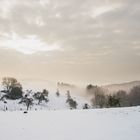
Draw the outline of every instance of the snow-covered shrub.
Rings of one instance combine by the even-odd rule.
[[[90,108],[88,104],[86,102],[83,106],[83,109],[89,109]]]
[[[69,91],[67,91],[67,98],[66,103],[68,103],[71,109],[76,109],[78,104],[77,103],[74,99],[72,99]]]
[[[33,95],[34,99],[38,100],[38,104],[39,104],[43,101],[47,102],[46,103],[50,100],[48,100],[48,96],[49,92],[47,90],[43,90],[43,92],[38,92]]]

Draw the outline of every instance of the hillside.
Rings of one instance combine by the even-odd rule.
[[[96,140],[140,140],[140,107],[132,107],[130,108],[120,108],[104,109],[82,110],[75,110],[51,111],[32,111],[27,114],[23,114],[23,112],[18,111],[10,112],[0,112],[0,132],[2,140],[39,140]]]
[[[116,92],[116,91],[120,90],[124,90],[128,92],[135,86],[139,86],[140,85],[140,81],[131,81],[133,82],[129,82],[117,84],[113,84],[102,86],[104,89],[110,93]]]
[[[67,98],[67,94],[66,96],[65,92],[61,92],[60,96],[58,98],[55,93],[55,92],[50,92],[48,96],[48,100],[49,100],[47,103],[44,101],[38,105],[38,101],[34,100],[33,103],[33,105],[28,109],[31,110],[55,110],[70,109],[70,107],[68,103],[66,103]],[[22,99],[15,100],[11,100],[5,99],[6,102],[2,101],[0,101],[0,110],[6,111],[5,110],[13,111],[22,110],[26,110],[27,107],[26,106],[23,102],[23,104],[19,104],[19,103],[21,100]],[[73,95],[72,93],[71,97],[77,102],[77,109],[82,109],[85,103],[91,104],[85,99],[86,98],[77,95]],[[3,93],[0,93],[0,97],[1,97]],[[30,95],[31,97],[33,96],[31,95]]]

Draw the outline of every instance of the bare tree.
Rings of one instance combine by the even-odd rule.
[[[21,101],[18,103],[20,104],[24,103],[26,105],[27,109],[28,110],[31,105],[32,107],[33,103],[33,99],[32,98],[24,97],[23,97]]]
[[[101,107],[106,107],[106,101],[107,103],[106,97],[103,90],[99,87],[98,86],[94,86],[94,88],[92,92],[92,99],[91,100],[92,104],[94,107],[98,107],[103,108]]]
[[[2,80],[2,84],[5,89],[7,92],[11,92],[12,88],[15,87],[21,87],[21,84],[17,81],[18,80],[12,77],[4,77]]]
[[[129,94],[129,101],[131,106],[133,106],[140,105],[140,86],[136,86],[132,88]]]
[[[125,106],[129,106],[130,105],[129,102],[129,98],[127,92],[123,90],[120,90],[114,94],[115,98],[120,100],[120,106],[125,107]]]
[[[17,99],[22,97],[22,92],[23,94],[22,90],[22,86],[15,78],[11,77],[4,77],[2,80],[2,84],[5,90],[4,92],[7,94],[3,96],[7,97],[5,98],[13,99]]]

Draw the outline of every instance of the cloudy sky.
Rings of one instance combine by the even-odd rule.
[[[23,79],[42,79],[78,83],[95,83],[99,84],[123,82],[123,81],[140,80],[140,0],[0,0],[0,77],[7,76],[12,76]]]

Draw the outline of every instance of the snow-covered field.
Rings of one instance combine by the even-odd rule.
[[[81,110],[74,110],[40,111],[29,111],[26,115],[21,111],[16,111],[12,112],[6,111],[7,112],[1,111],[0,114],[0,139],[3,140],[140,140],[140,107],[131,107],[129,108],[121,108],[103,109]]]

